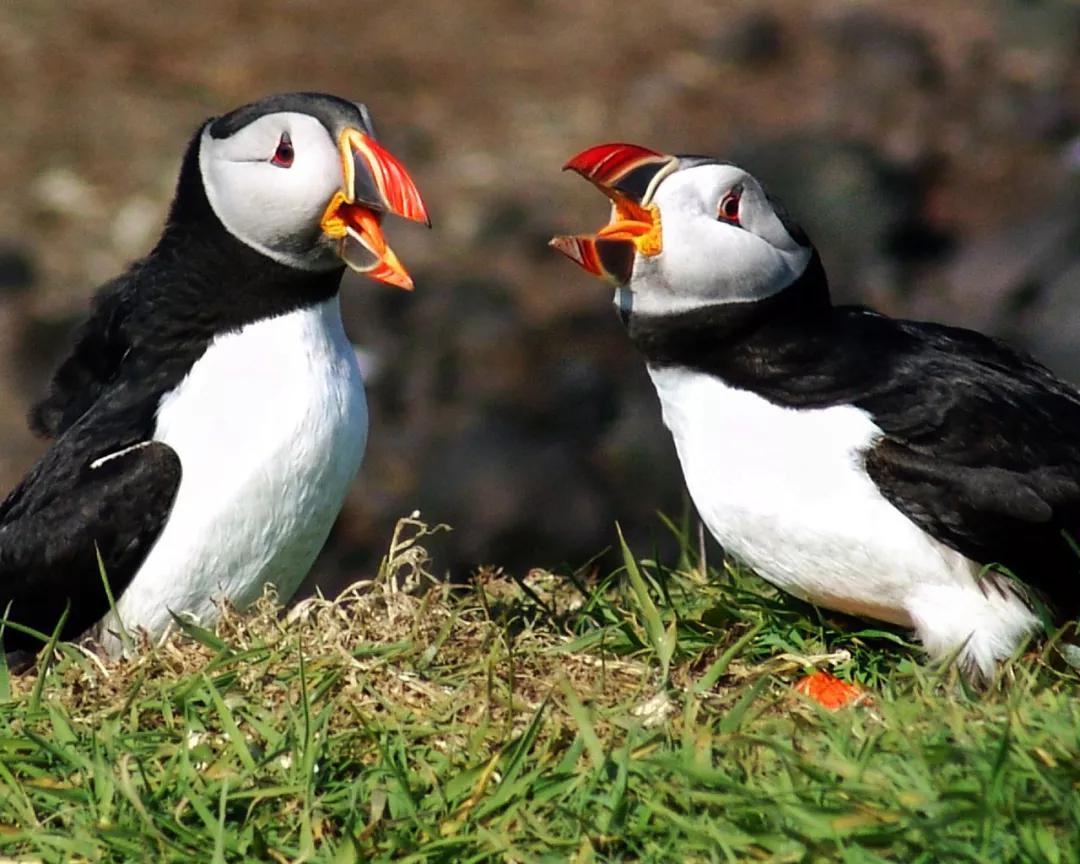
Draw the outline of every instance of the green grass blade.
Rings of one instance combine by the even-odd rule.
[[[604,746],[592,723],[587,710],[580,700],[571,683],[563,677],[559,683],[566,699],[567,711],[575,722],[578,734],[584,743],[585,748],[588,752],[594,768],[598,770],[606,763],[606,754]]]
[[[219,721],[241,763],[248,772],[255,773],[257,769],[256,762],[251,753],[244,736],[240,730],[231,711],[209,677],[204,675],[203,685],[216,710]]]
[[[234,650],[229,645],[212,631],[195,623],[189,619],[170,611],[170,615],[180,632],[196,642],[223,654],[232,655]]]
[[[97,566],[112,617],[118,629],[118,633],[124,654],[130,656],[134,651],[134,642],[123,622],[118,612],[116,603],[107,574],[105,564],[98,544],[95,540],[94,548]]]
[[[213,850],[211,858],[211,864],[226,864],[225,851],[226,819],[226,808],[228,793],[228,779],[221,783],[218,805],[218,817],[214,826],[213,839]]]
[[[70,612],[70,602],[66,602],[64,609],[47,642],[44,649],[40,654],[39,659],[37,676],[29,703],[31,712],[36,712],[40,707],[42,693],[52,663],[54,652],[59,641]]]
[[[677,636],[675,626],[665,627],[659,611],[650,594],[647,582],[642,575],[637,562],[627,544],[620,528],[616,526],[624,565],[639,610],[644,620],[644,628],[650,644],[660,664],[660,677],[662,682],[667,683],[670,664],[676,645]]]

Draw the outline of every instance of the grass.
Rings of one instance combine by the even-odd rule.
[[[331,601],[308,599],[283,616],[270,596],[244,616],[226,610],[214,633],[190,626],[129,661],[109,661],[62,643],[37,675],[0,675],[0,852],[8,860],[76,861],[577,862],[607,861],[932,862],[1080,861],[1080,711],[1076,674],[1059,658],[1056,639],[1006,663],[1001,681],[983,695],[966,692],[953,669],[930,669],[901,633],[829,617],[730,567],[705,573],[688,543],[669,567],[635,557],[624,543],[625,567],[600,581],[536,571],[517,581],[498,571],[481,572],[466,589],[429,582],[422,523],[403,520],[378,579]],[[791,682],[815,666],[868,687],[872,705],[829,713],[792,693]]]

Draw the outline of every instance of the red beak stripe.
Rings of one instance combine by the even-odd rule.
[[[424,223],[430,227],[430,220],[418,188],[400,161],[370,137],[356,130],[349,130],[348,141],[353,149],[366,163],[379,193],[389,212],[407,219]]]
[[[573,170],[602,188],[610,188],[621,178],[640,166],[647,164],[659,164],[671,161],[672,157],[637,145],[622,143],[608,143],[592,147],[571,158],[564,166],[563,170]]]

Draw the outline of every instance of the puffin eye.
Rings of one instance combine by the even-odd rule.
[[[739,213],[741,194],[741,188],[736,187],[725,194],[718,207],[718,211],[717,218],[721,221],[727,222],[734,225],[740,225]]]
[[[290,168],[294,160],[295,152],[290,137],[287,132],[282,134],[280,138],[274,154],[270,160],[271,164],[284,168]]]

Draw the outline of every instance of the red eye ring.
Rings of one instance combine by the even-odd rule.
[[[289,168],[293,163],[295,152],[290,136],[286,132],[281,135],[276,149],[270,160],[271,164],[284,168]]]
[[[735,225],[740,225],[739,213],[741,196],[741,190],[734,189],[725,194],[718,207],[717,219]]]

